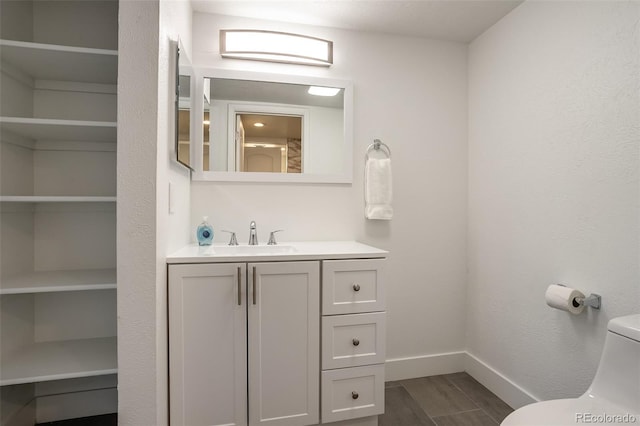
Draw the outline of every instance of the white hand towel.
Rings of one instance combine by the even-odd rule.
[[[391,205],[392,199],[392,183],[391,162],[389,158],[380,159],[368,158],[365,164],[365,217],[368,219],[390,220],[393,215],[393,209]]]

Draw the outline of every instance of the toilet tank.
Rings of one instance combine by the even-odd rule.
[[[603,351],[596,374],[591,386],[583,396],[602,400],[617,405],[633,414],[640,414],[640,314],[611,319],[608,325],[608,330]]]

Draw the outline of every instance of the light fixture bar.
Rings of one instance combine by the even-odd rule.
[[[220,53],[222,57],[229,58],[298,64],[322,66],[330,66],[333,62],[333,42],[328,40],[296,34],[261,30],[220,30]]]

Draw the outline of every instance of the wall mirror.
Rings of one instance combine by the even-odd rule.
[[[193,145],[191,142],[193,138],[192,123],[192,94],[194,90],[195,83],[192,66],[179,39],[176,48],[176,96],[175,107],[176,121],[175,125],[176,129],[176,143],[175,148],[178,162],[193,170],[193,154],[192,156]]]
[[[352,86],[350,82],[341,80],[209,69],[198,69],[197,73],[197,116],[201,117],[195,126],[199,142],[194,152],[194,180],[268,182],[352,183]],[[310,93],[310,86],[322,91],[333,89],[331,95]]]

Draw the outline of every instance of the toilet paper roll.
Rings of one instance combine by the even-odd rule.
[[[584,305],[578,305],[575,299],[578,298],[584,298],[585,296],[583,293],[575,289],[559,285],[550,285],[546,291],[545,298],[547,305],[551,307],[569,312],[576,315],[581,313],[584,309]]]

